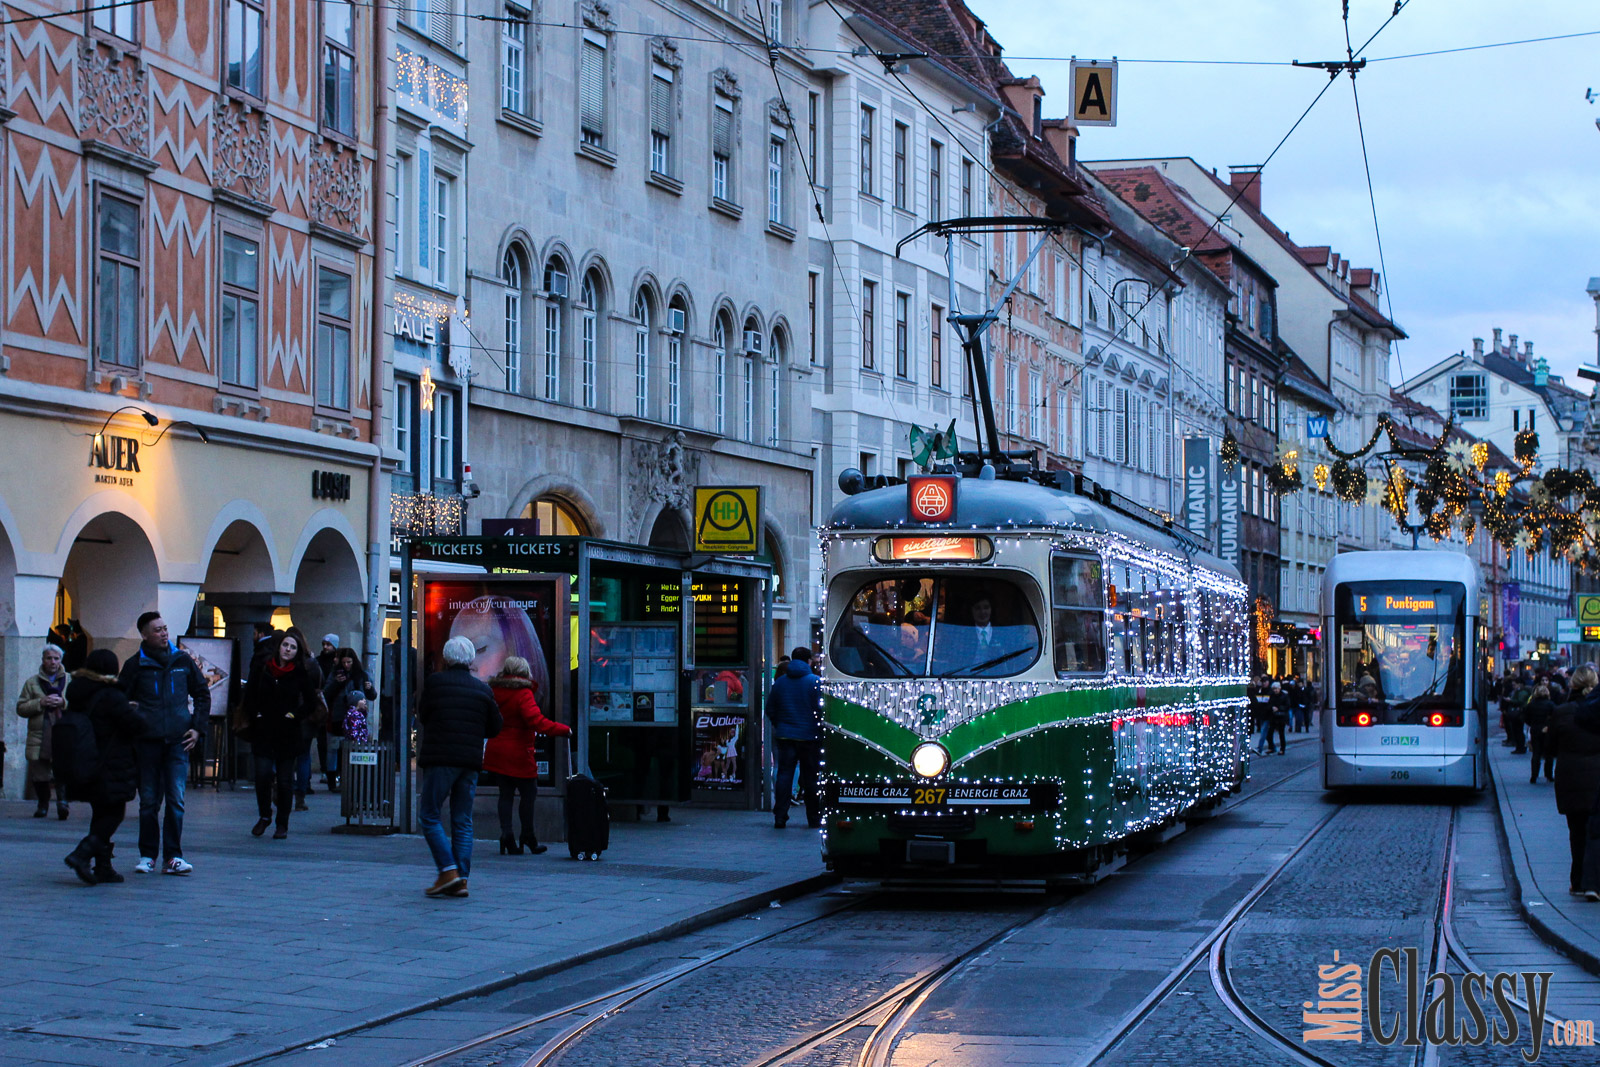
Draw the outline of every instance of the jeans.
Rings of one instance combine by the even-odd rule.
[[[800,775],[800,789],[807,813],[808,824],[815,826],[820,825],[821,819],[817,780],[821,757],[820,742],[779,738],[776,742],[777,754],[774,812],[775,820],[786,821],[791,800],[791,784],[798,764]]]
[[[498,813],[501,839],[515,838],[512,819],[514,805],[519,816],[523,837],[534,837],[533,815],[537,793],[537,778],[517,778],[501,775],[498,802]],[[516,802],[520,793],[520,803]]]
[[[438,871],[457,870],[463,879],[469,876],[473,836],[473,807],[479,771],[457,767],[432,766],[423,768],[417,816],[419,826],[431,852]],[[448,835],[441,824],[441,813],[446,799],[450,803],[451,827]]]
[[[1530,782],[1537,779],[1542,762],[1546,780],[1552,779],[1555,756],[1548,737],[1541,729],[1530,727],[1528,731],[1528,748],[1531,755],[1531,767]]]
[[[292,806],[292,789],[294,782],[295,757],[275,757],[256,755],[255,760],[255,779],[259,818],[264,820],[273,818],[274,792],[277,806],[276,827],[287,830]]]
[[[169,860],[183,855],[181,840],[185,792],[190,757],[180,741],[140,740],[136,750],[139,774],[139,851],[142,858]],[[165,804],[164,820],[157,819],[164,800]]]
[[[293,793],[298,798],[303,798],[311,789],[311,771],[310,750],[308,741],[306,748],[298,757],[293,766],[295,771]]]

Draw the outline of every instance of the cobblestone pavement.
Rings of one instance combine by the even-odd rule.
[[[6,930],[6,951],[0,963],[0,1064],[217,1065],[273,1049],[310,1044],[331,1033],[573,958],[607,944],[648,936],[740,900],[763,904],[782,888],[823,874],[816,834],[772,830],[769,814],[674,808],[672,823],[618,823],[604,861],[578,864],[561,855],[500,857],[491,839],[478,841],[469,900],[429,901],[420,892],[433,876],[425,845],[418,837],[359,838],[331,835],[337,798],[321,792],[309,799],[313,812],[296,816],[287,842],[252,838],[253,794],[190,789],[184,849],[197,868],[190,877],[135,876],[130,844],[118,846],[125,885],[82,887],[60,860],[86,828],[86,810],[77,805],[69,822],[28,819],[31,804],[0,803],[0,929]],[[480,834],[494,833],[494,818],[478,812]],[[137,838],[132,817],[118,835],[125,842]]]

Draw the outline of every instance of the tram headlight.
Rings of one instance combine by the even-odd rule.
[[[925,778],[934,778],[948,771],[950,763],[949,754],[942,745],[932,742],[923,742],[913,750],[911,758],[911,767],[916,774]]]

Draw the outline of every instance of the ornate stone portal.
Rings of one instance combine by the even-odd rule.
[[[640,530],[639,538],[641,542],[648,540],[649,531],[641,528],[641,523],[653,504],[683,512],[689,510],[692,504],[692,489],[699,478],[702,454],[686,445],[686,434],[680,430],[666,432],[659,441],[637,440],[632,443],[632,464],[634,475],[628,496],[629,527]]]

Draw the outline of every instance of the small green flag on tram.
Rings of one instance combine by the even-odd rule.
[[[913,460],[921,469],[928,470],[937,459],[956,459],[957,449],[954,418],[945,431],[930,430],[926,432],[913,423],[910,430],[910,442]]]

